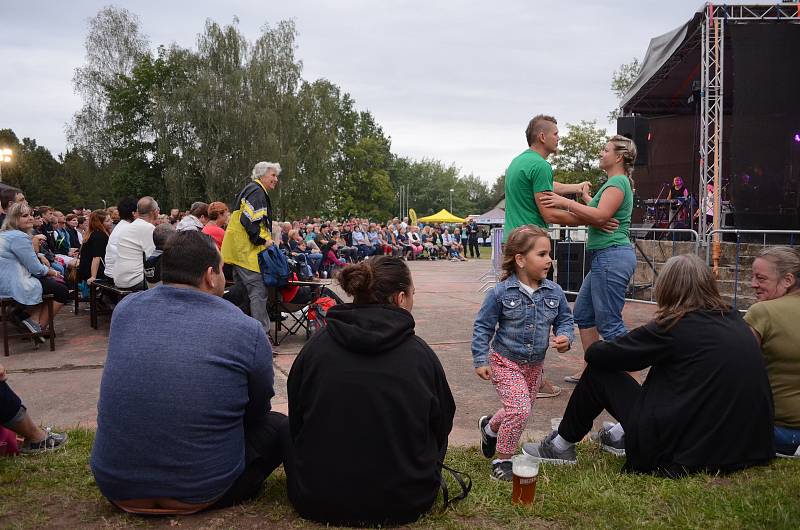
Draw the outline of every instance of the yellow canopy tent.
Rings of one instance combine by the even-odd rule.
[[[465,219],[457,217],[449,212],[444,208],[435,214],[425,217],[419,218],[418,221],[426,223],[461,223],[465,222]]]

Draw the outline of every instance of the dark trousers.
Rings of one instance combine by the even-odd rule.
[[[266,479],[283,461],[283,451],[280,438],[281,432],[288,423],[288,418],[283,414],[271,411],[258,421],[245,423],[245,469],[232,485],[209,509],[225,508],[251,500],[258,496]]]
[[[469,239],[468,248],[469,246],[469,254],[471,258],[474,257],[480,258],[480,248],[477,239]]]
[[[628,373],[621,371],[611,371],[596,369],[588,365],[571,396],[558,430],[559,434],[567,441],[576,443],[591,431],[593,422],[605,408],[624,427],[630,419],[630,413],[633,403],[638,399],[642,392],[642,387]]]
[[[20,413],[25,413],[20,399],[9,386],[5,381],[0,382],[0,425],[4,426],[9,428],[17,423],[20,419]]]

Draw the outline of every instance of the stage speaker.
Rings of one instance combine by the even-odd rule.
[[[621,135],[633,140],[637,148],[637,158],[634,166],[646,166],[648,163],[649,131],[649,120],[646,118],[634,116],[630,117],[619,117],[617,120],[617,134]]]
[[[557,283],[566,291],[572,291],[576,292],[580,290],[583,280],[590,269],[590,263],[587,257],[584,256],[585,252],[585,244],[581,242],[565,242],[561,241],[556,243],[556,247],[555,256],[557,260]],[[574,295],[566,297],[571,301],[574,301]]]

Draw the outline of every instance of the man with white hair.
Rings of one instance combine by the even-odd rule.
[[[273,190],[277,184],[281,168],[279,163],[259,162],[254,166],[251,176],[252,180],[237,196],[233,205],[235,209],[231,215],[221,249],[224,262],[233,266],[235,280],[245,285],[250,301],[251,316],[261,322],[268,337],[270,324],[267,306],[267,290],[263,282],[257,256],[273,243],[271,235],[273,211],[268,191]]]

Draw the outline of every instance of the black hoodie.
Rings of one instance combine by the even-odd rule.
[[[444,458],[455,411],[455,404],[441,364],[429,346],[414,334],[414,320],[410,313],[396,306],[342,304],[332,308],[327,315],[328,325],[312,337],[293,364],[288,380],[288,389],[291,445],[285,461],[289,498],[302,517],[320,522],[341,525],[401,524],[414,521],[430,509],[437,495],[440,481],[439,461]]]

